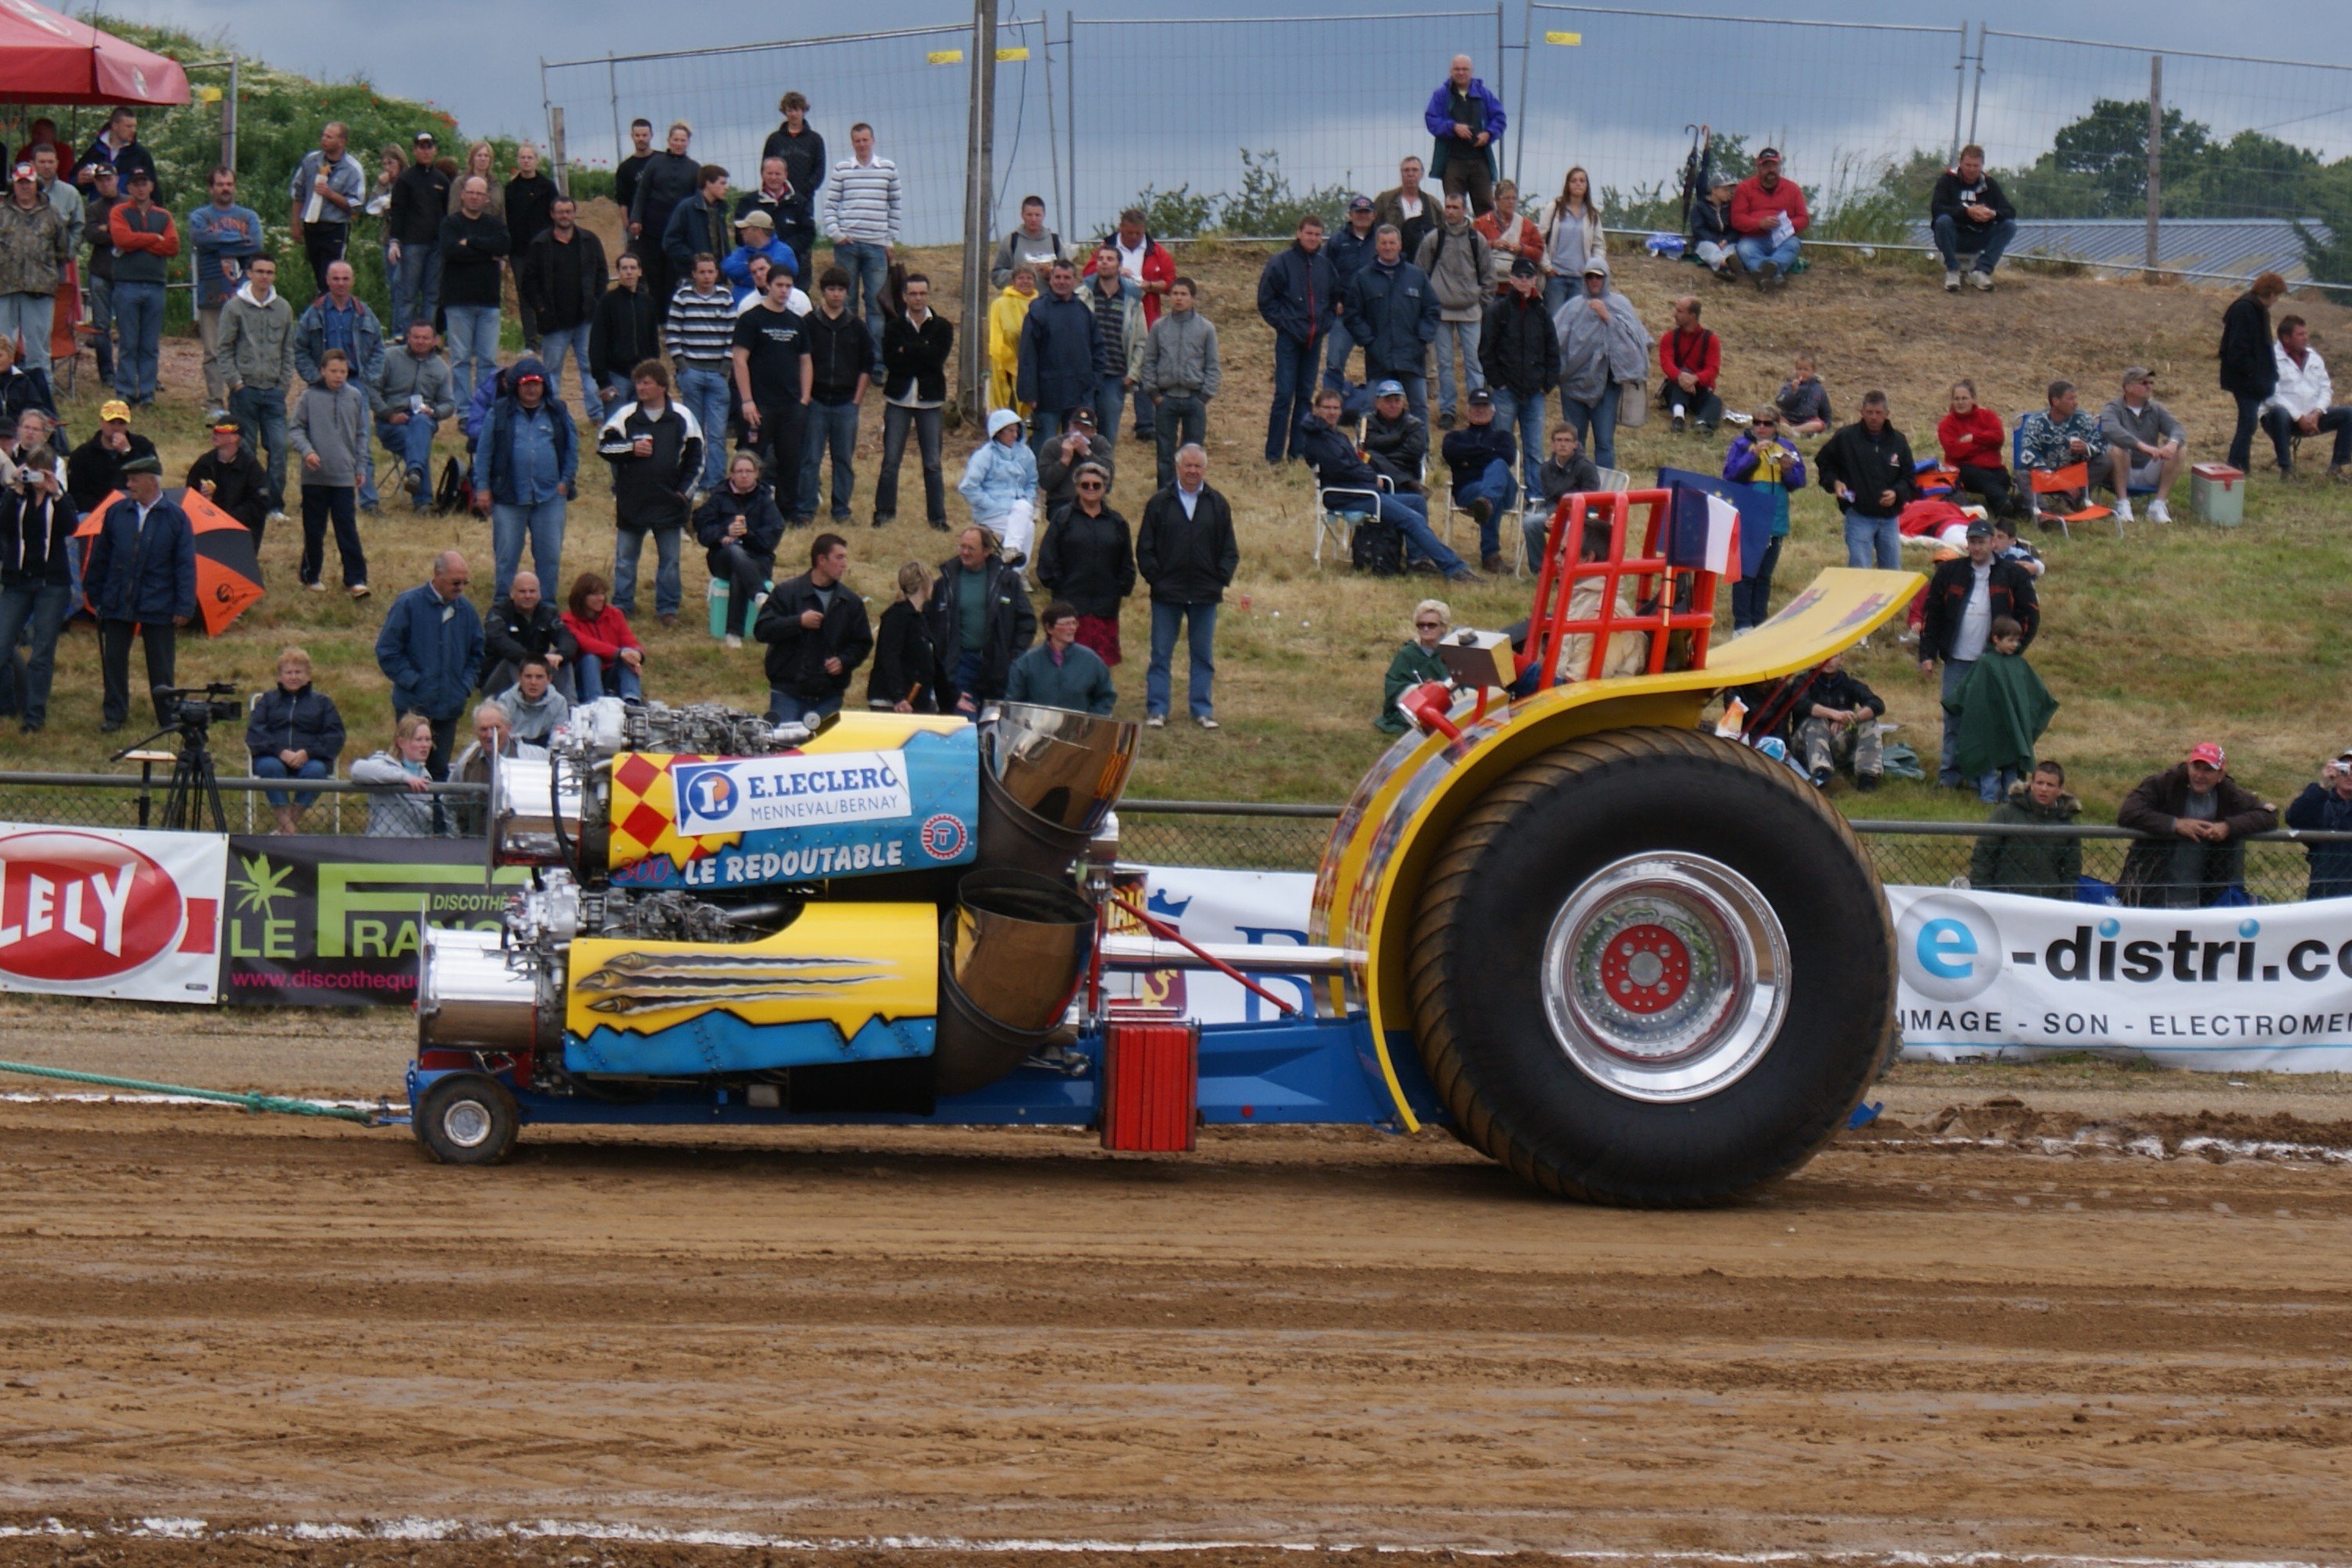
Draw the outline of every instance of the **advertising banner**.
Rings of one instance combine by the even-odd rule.
[[[232,837],[227,842],[226,903],[221,918],[218,966],[220,994],[231,1004],[251,1005],[404,1005],[414,1001],[423,913],[436,925],[494,930],[509,894],[529,879],[525,868],[502,868],[494,885],[485,885],[485,846],[480,839],[290,837]]]
[[[1275,947],[1306,945],[1308,909],[1315,879],[1313,874],[1150,867],[1137,876],[1121,875],[1119,891],[1190,940],[1213,944],[1234,943]],[[1252,1022],[1273,1019],[1279,1010],[1226,976],[1207,971],[1170,970],[1112,977],[1110,991],[1146,1005],[1175,1008],[1202,1022]],[[1305,1009],[1309,982],[1305,976],[1253,975],[1271,994]],[[1139,931],[1139,924],[1122,911],[1113,910],[1113,928]]]
[[[2096,907],[2014,895],[1912,887],[1888,887],[1900,960],[1899,1023],[1906,1056],[1938,1059],[2088,1050],[2131,1051],[2164,1065],[2215,1070],[2352,1071],[2352,900],[2180,910]]]
[[[72,828],[0,823],[0,989],[151,1001],[209,1004],[216,1000],[217,952],[226,841],[218,835]]]

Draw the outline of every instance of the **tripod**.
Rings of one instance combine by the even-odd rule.
[[[168,831],[202,830],[202,812],[208,804],[212,831],[226,834],[228,827],[205,725],[180,723],[165,727],[115,756],[115,762],[167,736],[179,736],[180,744],[169,780],[161,826]]]

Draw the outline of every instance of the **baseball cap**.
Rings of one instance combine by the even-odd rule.
[[[2127,368],[2122,373],[2121,384],[2124,388],[2144,382],[2151,383],[2155,378],[2155,373],[2147,367],[2136,365]]]
[[[1759,164],[1768,161],[1777,163],[1780,161],[1781,155],[1778,149],[1769,146],[1758,152],[1755,161]]]
[[[120,399],[112,399],[104,403],[100,410],[102,422],[122,421],[127,424],[131,418],[131,411],[127,403]]]
[[[1469,393],[1466,401],[1470,406],[1493,406],[1493,399],[1490,392],[1484,388],[1479,388]]]
[[[1516,279],[1538,276],[1538,270],[1534,262],[1523,256],[1515,259],[1510,267],[1510,276]]]
[[[1375,398],[1392,396],[1402,396],[1406,394],[1401,383],[1393,378],[1381,381],[1374,388]]]
[[[205,427],[208,433],[242,432],[242,426],[233,418],[225,417],[208,421]]]
[[[1738,177],[1727,171],[1717,169],[1709,179],[1709,188],[1735,187],[1739,184]]]
[[[144,181],[151,184],[154,183],[155,175],[152,170],[143,166],[134,166],[123,175],[124,184],[128,184]]]
[[[1080,406],[1072,410],[1067,416],[1069,423],[1093,427],[1097,422],[1095,414],[1090,408]]]
[[[16,163],[13,171],[13,180],[32,181],[37,180],[37,176],[35,165],[28,161]]]
[[[437,144],[436,141],[432,132],[420,131],[413,139],[413,144]]]
[[[163,471],[160,458],[152,454],[142,454],[130,458],[123,464],[121,471],[127,476],[133,474],[148,474],[161,476]]]
[[[774,224],[772,216],[765,211],[755,208],[737,220],[737,227],[741,228],[762,228],[773,231]]]
[[[1368,212],[1374,210],[1374,204],[1369,196],[1358,193],[1350,198],[1348,210],[1351,212],[1362,211]]]
[[[2208,742],[2196,744],[2189,752],[2188,761],[2200,763],[2218,768],[2225,767],[2225,754],[2222,747],[2217,743]]]
[[[1968,540],[1988,539],[1992,537],[1993,530],[1990,522],[1981,518],[1969,521],[1965,535]]]

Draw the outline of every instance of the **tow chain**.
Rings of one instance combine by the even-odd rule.
[[[54,1079],[71,1083],[193,1099],[236,1106],[255,1113],[274,1113],[342,1121],[371,1126],[377,1125],[376,1113],[352,1107],[269,1095],[215,1090],[86,1073],[51,1067],[0,1060],[0,1073]]]

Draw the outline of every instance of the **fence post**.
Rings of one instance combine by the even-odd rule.
[[[1066,43],[1065,77],[1066,110],[1065,127],[1066,145],[1069,168],[1069,188],[1065,220],[1074,235],[1080,229],[1077,205],[1077,163],[1076,154],[1075,33],[1075,12],[1066,9]]]
[[[1961,130],[1963,103],[1967,94],[1967,68],[1969,59],[1968,24],[1964,19],[1959,27],[1959,50],[1956,67],[1954,121],[1951,150],[1948,163],[1956,165],[1958,160],[1958,150],[1961,144]]]
[[[1978,36],[1975,77],[1970,88],[1970,94],[1967,140],[1970,142],[1978,142],[1978,127],[1982,82],[1986,72],[1985,63],[1986,43],[1989,30],[1986,24],[1979,20],[1978,26]]]
[[[2161,163],[2162,96],[2162,55],[2150,56],[2149,116],[2147,145],[2145,262],[2151,277],[2158,264]]]
[[[1054,61],[1051,50],[1050,13],[1041,10],[1037,22],[1041,56],[1041,75],[1043,79],[1048,123],[1046,141],[1049,155],[1050,183],[1046,188],[1057,201],[1063,193],[1060,132],[1057,120],[1053,77]],[[1062,221],[1069,222],[1066,213]]]
[[[1529,80],[1532,75],[1532,26],[1534,5],[1530,3],[1523,7],[1523,24],[1521,76],[1514,121],[1513,184],[1521,191],[1520,201],[1522,210],[1532,212],[1534,207],[1524,190],[1524,155],[1528,135],[1527,103]]]
[[[620,163],[628,156],[629,142],[624,135],[618,108],[616,69],[613,57],[607,56],[608,80],[608,96],[611,110],[614,165],[616,170]],[[628,215],[625,211],[622,214],[624,248],[626,248]]]
[[[562,105],[549,105],[547,110],[550,156],[554,167],[554,179],[562,195],[570,197],[567,141],[565,128],[565,110]]]
[[[221,118],[221,164],[234,172],[236,168],[237,133],[237,102],[240,82],[240,57],[233,52],[229,63],[229,81],[228,89],[224,99]]]
[[[960,374],[966,419],[976,422],[984,417],[988,400],[988,368],[984,353],[985,333],[973,328],[986,318],[991,220],[996,38],[995,0],[974,0],[971,52],[962,268],[966,331],[962,331]]]

